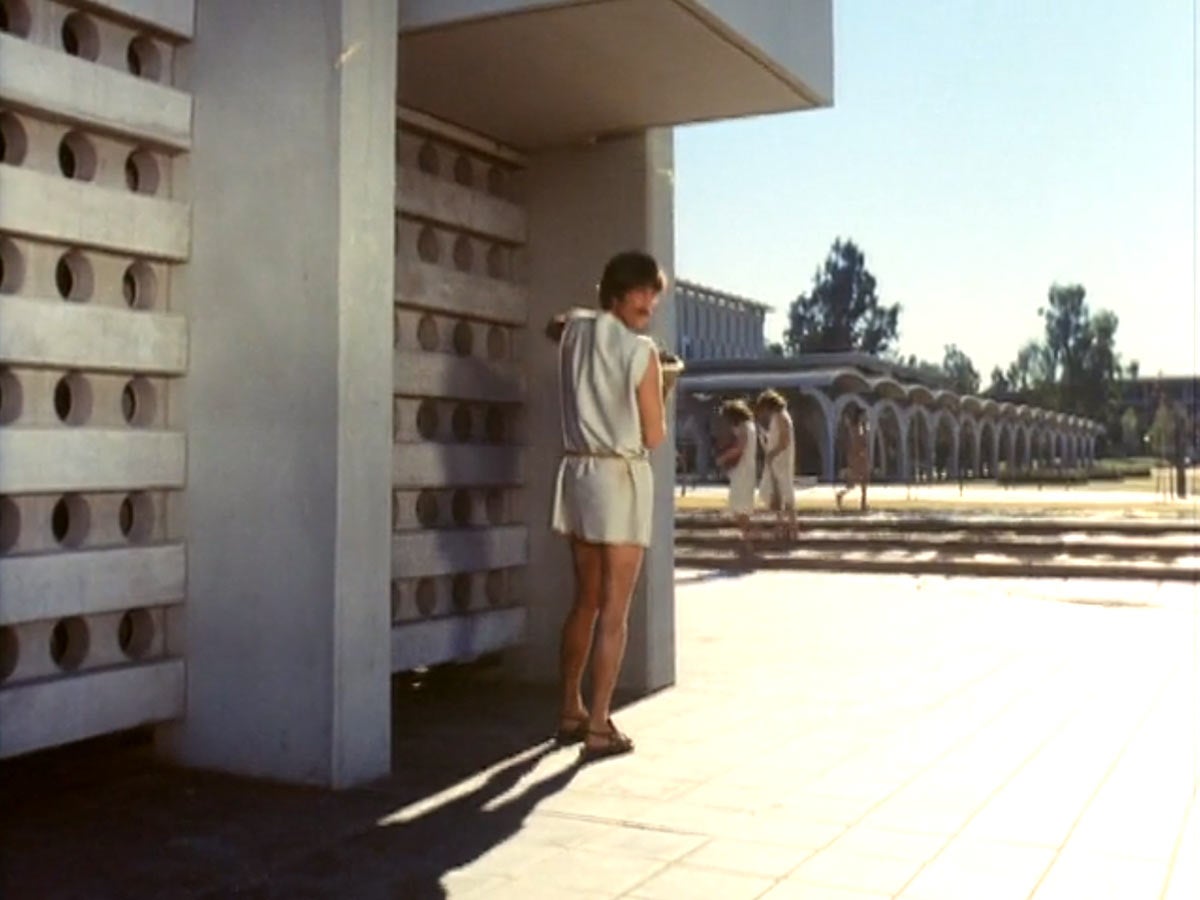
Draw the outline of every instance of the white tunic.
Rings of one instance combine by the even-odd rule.
[[[652,471],[643,438],[636,393],[656,346],[650,338],[631,331],[611,313],[577,309],[570,313],[560,341],[560,398],[564,451],[557,478],[550,524],[555,531],[593,543],[650,545],[652,529],[653,493]]]
[[[792,507],[795,503],[794,479],[795,475],[795,439],[792,419],[785,410],[772,415],[764,442],[764,450],[769,453],[782,444],[786,438],[789,444],[788,449],[778,454],[768,463],[764,465],[761,482],[759,486],[759,495],[765,505],[771,508],[779,504],[785,509]]]
[[[735,433],[743,444],[743,453],[728,475],[730,483],[729,500],[729,509],[736,514],[748,514],[753,512],[756,482],[757,442],[755,425],[751,422],[746,422],[735,427]]]

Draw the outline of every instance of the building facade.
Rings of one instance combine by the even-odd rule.
[[[832,100],[832,0],[255,0],[0,0],[0,758],[149,723],[171,759],[228,771],[339,787],[375,778],[391,768],[391,672],[505,650],[514,679],[554,679],[558,628],[572,588],[565,544],[548,531],[546,516],[560,441],[553,354],[540,325],[567,306],[591,302],[600,266],[616,249],[644,248],[673,265],[673,124],[827,106]],[[671,453],[657,453],[656,538],[638,587],[624,687],[647,692],[674,681]],[[668,301],[654,325],[662,342],[675,344],[676,319]]]
[[[674,285],[674,300],[677,329],[676,351],[685,361],[755,359],[765,355],[764,320],[770,308],[765,304],[679,278]]]

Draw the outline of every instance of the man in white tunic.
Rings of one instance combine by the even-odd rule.
[[[577,595],[562,632],[561,661],[563,693],[557,741],[561,744],[582,743],[584,760],[631,752],[634,743],[617,729],[610,717],[612,697],[625,650],[628,615],[633,589],[652,532],[653,476],[648,454],[666,438],[662,365],[656,344],[644,333],[666,281],[656,261],[645,253],[629,252],[614,257],[606,266],[599,289],[600,310],[574,310],[561,318],[560,382],[564,456],[558,472],[552,514],[552,528],[570,539],[575,566]],[[591,649],[593,693],[590,709],[584,704],[580,684]]]

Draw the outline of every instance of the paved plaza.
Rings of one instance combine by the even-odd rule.
[[[896,897],[906,900],[1134,900],[1200,898],[1200,812],[1196,805],[1198,679],[1196,586],[1127,582],[982,580],[800,573],[714,574],[680,571],[678,577],[679,686],[623,708],[616,719],[639,743],[634,756],[579,768],[572,750],[554,750],[539,739],[553,723],[550,694],[511,688],[486,670],[397,685],[396,775],[369,789],[336,794],[146,766],[144,755],[127,748],[83,767],[71,751],[13,763],[0,771],[7,808],[0,831],[5,900],[120,897],[379,898],[641,898],[645,900],[861,900]]]

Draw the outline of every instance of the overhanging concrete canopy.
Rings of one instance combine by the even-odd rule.
[[[583,142],[651,127],[828,106],[832,100],[832,0],[755,0],[753,5],[716,0],[417,0],[402,5],[398,68],[400,103],[523,149]]]

